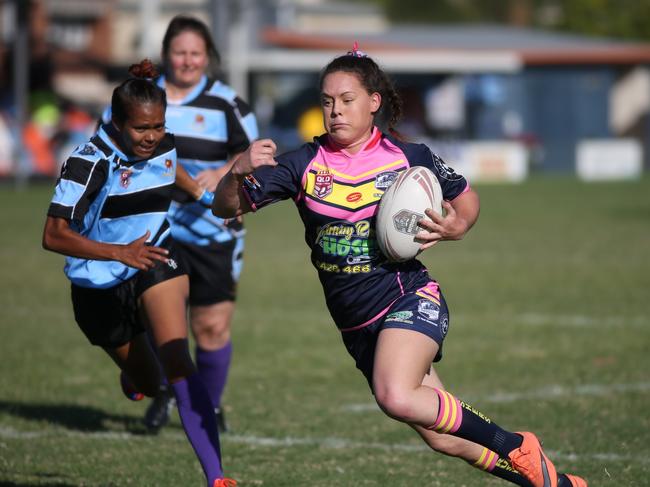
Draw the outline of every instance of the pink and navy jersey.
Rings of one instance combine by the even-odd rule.
[[[260,168],[244,182],[244,190],[254,211],[278,200],[291,198],[295,202],[305,227],[305,240],[311,251],[311,260],[318,273],[325,295],[328,308],[339,329],[362,327],[380,317],[397,298],[425,286],[430,279],[425,267],[415,259],[402,263],[388,262],[379,249],[375,236],[376,212],[381,196],[401,172],[412,166],[425,166],[435,173],[441,185],[444,199],[451,200],[469,189],[468,182],[449,167],[425,145],[402,142],[381,132],[375,128],[371,137],[356,155],[334,146],[326,134],[296,150],[276,157],[277,166]]]

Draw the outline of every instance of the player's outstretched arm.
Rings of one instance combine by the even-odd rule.
[[[234,162],[229,172],[220,181],[215,193],[215,197],[212,207],[213,214],[222,218],[232,218],[248,212],[252,209],[243,192],[242,186],[245,178],[251,174],[258,168],[265,166],[274,166],[278,165],[274,158],[277,147],[271,139],[260,139],[251,143],[247,150],[240,154]]]
[[[168,253],[166,249],[145,244],[150,235],[148,229],[143,236],[126,245],[111,244],[95,241],[84,237],[70,228],[70,222],[64,218],[48,216],[45,225],[42,242],[43,248],[65,255],[84,259],[103,260],[116,260],[136,269],[145,270],[152,267],[156,261],[166,261]]]
[[[175,183],[177,187],[189,194],[204,206],[210,208],[213,201],[213,193],[200,185],[198,181],[191,177],[183,167],[179,164],[176,169]]]

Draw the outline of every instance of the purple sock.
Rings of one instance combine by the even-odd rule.
[[[215,479],[223,478],[223,473],[221,465],[221,456],[217,424],[209,396],[198,374],[194,374],[171,385],[175,395],[180,418],[186,434],[200,462],[208,481],[208,487],[212,486]]]
[[[195,359],[199,375],[206,387],[211,398],[214,408],[221,407],[221,399],[227,380],[232,354],[232,343],[230,340],[225,346],[220,349],[213,351],[209,351],[196,347],[196,355]]]

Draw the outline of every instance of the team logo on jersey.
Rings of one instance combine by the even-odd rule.
[[[194,120],[192,125],[194,130],[199,131],[204,131],[205,129],[205,116],[199,113],[195,115]]]
[[[333,176],[329,171],[325,170],[326,171],[320,171],[316,174],[315,183],[313,191],[314,196],[318,197],[319,199],[323,199],[331,193],[333,189]]]
[[[444,179],[451,181],[461,179],[462,176],[458,175],[453,169],[446,165],[444,161],[438,156],[432,152],[433,161],[436,169],[439,175]]]
[[[96,150],[93,146],[89,144],[85,144],[79,151],[80,156],[81,155],[94,155],[96,154]]]
[[[447,314],[443,314],[441,319],[440,322],[440,327],[443,338],[447,335],[448,330],[449,326],[449,319]]]
[[[428,322],[437,322],[439,315],[439,306],[435,303],[429,300],[425,299],[421,299],[418,304],[418,313],[425,318]]]
[[[390,187],[398,177],[399,173],[395,171],[386,171],[376,175],[374,185],[376,189],[380,190],[384,190],[384,191]]]
[[[170,159],[166,159],[164,163],[165,169],[166,167],[165,175],[171,175],[173,172],[173,161]]]
[[[398,322],[407,324],[411,324],[414,322],[410,319],[413,315],[413,312],[409,311],[397,311],[395,312],[389,313],[386,317],[384,321],[387,322]]]
[[[354,193],[350,193],[346,198],[347,201],[350,202],[356,202],[362,199],[362,193],[358,192],[352,192]]]
[[[127,188],[129,185],[131,181],[132,172],[130,169],[126,169],[121,171],[120,176],[120,183],[122,187]]]

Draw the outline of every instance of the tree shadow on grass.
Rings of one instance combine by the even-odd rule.
[[[142,422],[142,419],[130,416],[111,414],[99,409],[88,406],[84,406],[73,404],[34,404],[4,401],[0,401],[0,413],[35,421],[45,421],[65,428],[72,431],[85,432],[125,432],[133,434],[148,434]]]

